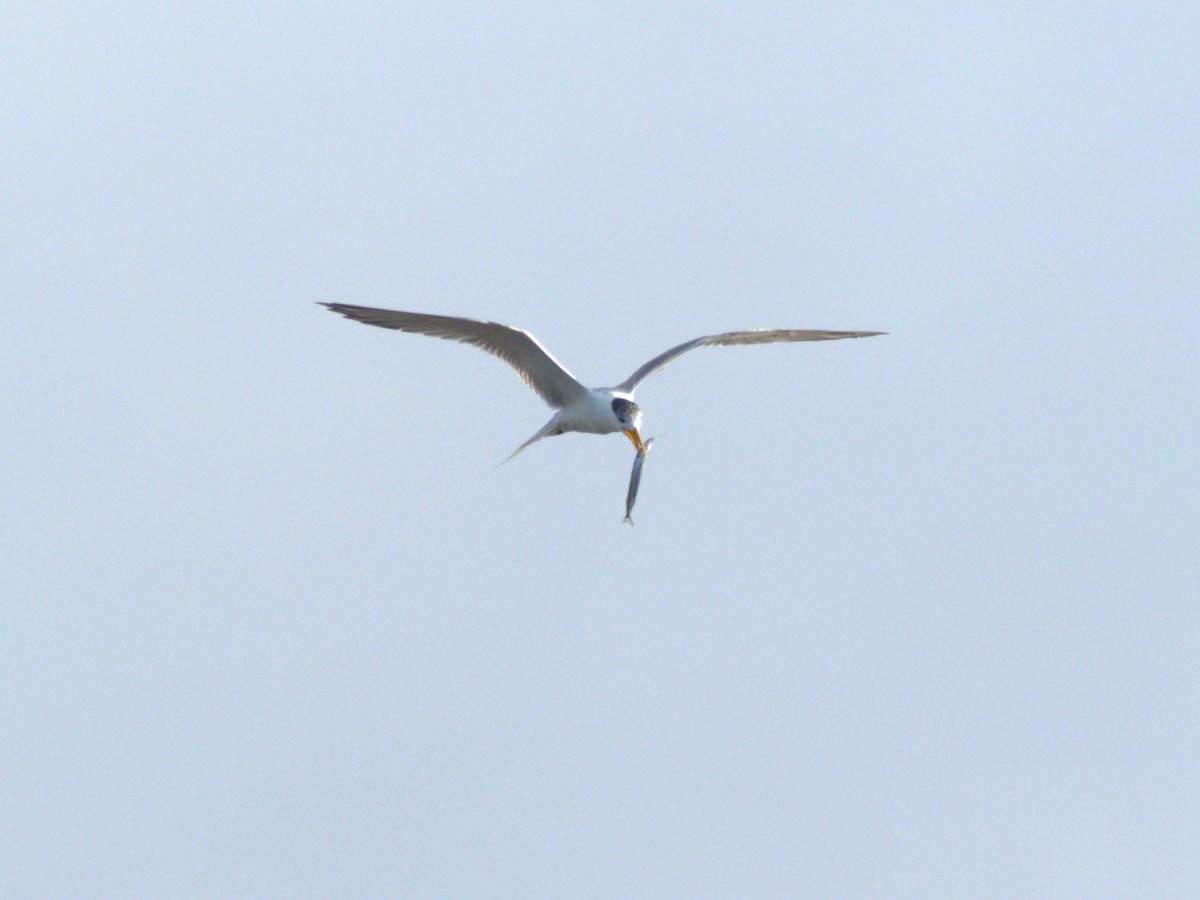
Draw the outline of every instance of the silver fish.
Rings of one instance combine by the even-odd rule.
[[[626,502],[626,513],[623,522],[632,525],[634,524],[631,516],[631,512],[636,500],[643,466],[651,445],[656,438],[652,437],[645,442],[646,453],[637,453],[634,460]]]

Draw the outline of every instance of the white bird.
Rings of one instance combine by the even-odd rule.
[[[359,322],[401,331],[426,335],[471,344],[506,361],[555,412],[550,421],[508,456],[506,462],[534,443],[546,437],[572,432],[599,434],[623,432],[643,456],[647,451],[641,435],[642,411],[634,401],[634,392],[641,382],[679,356],[695,348],[785,342],[836,340],[880,335],[886,332],[810,330],[751,330],[701,336],[672,347],[639,367],[624,381],[612,387],[589,388],[578,382],[528,331],[496,323],[463,318],[332,303],[320,303],[332,311]]]

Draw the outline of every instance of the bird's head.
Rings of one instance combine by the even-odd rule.
[[[611,403],[613,413],[622,430],[642,455],[647,451],[640,433],[640,428],[642,420],[642,410],[630,399],[619,397],[614,397]]]

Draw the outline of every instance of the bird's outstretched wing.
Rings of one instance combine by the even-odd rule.
[[[633,391],[639,383],[668,364],[677,357],[698,347],[743,345],[784,342],[819,341],[866,337],[881,335],[886,332],[809,330],[762,330],[739,331],[702,336],[680,344],[660,354],[641,366],[627,379],[613,389],[629,392]]]
[[[502,359],[518,372],[521,378],[552,407],[561,408],[587,391],[529,332],[501,324],[463,318],[407,312],[334,303],[320,303],[325,307],[348,318],[371,325],[466,343],[477,347]]]

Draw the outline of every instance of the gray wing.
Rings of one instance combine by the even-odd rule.
[[[660,354],[641,366],[627,379],[613,389],[629,392],[633,391],[639,383],[668,364],[677,357],[698,347],[745,345],[784,342],[819,341],[866,337],[881,335],[886,332],[809,330],[771,330],[761,329],[702,336],[678,345]]]
[[[498,357],[515,369],[522,379],[552,407],[561,408],[588,391],[527,331],[496,323],[454,317],[407,312],[334,303],[320,303],[332,311],[359,322],[410,333],[421,334],[470,344]]]

